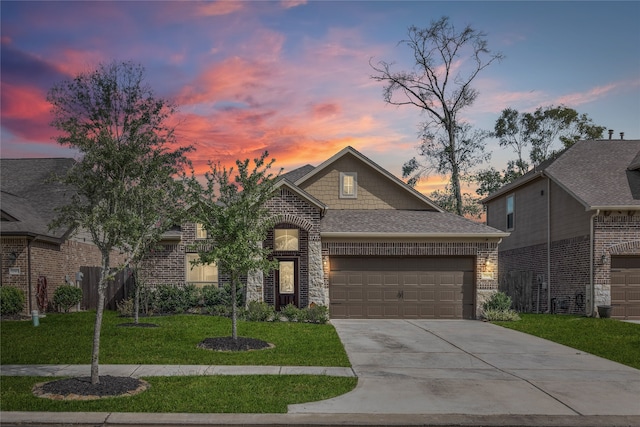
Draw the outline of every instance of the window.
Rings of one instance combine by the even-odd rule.
[[[217,265],[213,264],[201,265],[193,265],[193,262],[198,258],[198,254],[194,253],[188,253],[186,256],[186,283],[192,283],[200,287],[207,285],[218,285],[218,270]]]
[[[340,175],[340,198],[357,198],[357,173],[353,172],[341,172]]]
[[[279,294],[295,294],[295,261],[279,261]]]
[[[274,229],[274,251],[299,251],[299,229]]]
[[[207,237],[207,232],[203,225],[204,224],[196,224],[196,239],[206,239]]]
[[[507,231],[513,230],[514,228],[514,197],[515,196],[511,195],[507,197],[506,202],[506,227]]]

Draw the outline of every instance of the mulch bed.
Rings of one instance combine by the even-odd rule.
[[[36,384],[33,388],[33,394],[38,397],[46,398],[54,400],[95,400],[103,398],[119,397],[124,396],[132,396],[146,390],[151,386],[145,381],[137,378],[127,377],[107,376],[99,376],[99,383],[95,385],[91,383],[91,377],[77,377]]]
[[[219,351],[242,351],[259,350],[273,348],[274,345],[259,339],[240,337],[235,340],[231,337],[218,337],[214,338],[207,338],[200,342],[197,347],[208,350]]]
[[[36,384],[33,388],[33,395],[54,400],[94,400],[113,397],[132,396],[142,392],[150,387],[149,383],[138,378],[109,376],[101,376],[98,384],[91,384],[91,377],[77,377]],[[231,337],[217,337],[215,338],[207,338],[198,344],[198,348],[215,351],[247,351],[274,348],[274,345],[262,340],[252,338],[240,337],[235,340]],[[142,323],[126,323],[117,326],[150,327],[158,327],[154,324]]]

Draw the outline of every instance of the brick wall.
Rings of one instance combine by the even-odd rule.
[[[2,286],[15,286],[25,293],[25,302],[24,313],[29,314],[31,310],[38,309],[36,296],[38,279],[42,276],[46,278],[47,286],[47,300],[51,302],[56,288],[66,283],[75,284],[75,275],[83,266],[100,267],[102,260],[100,251],[96,246],[90,243],[68,240],[60,245],[43,241],[29,241],[25,238],[12,238],[2,237]],[[115,266],[124,262],[124,256],[117,251],[113,251],[110,259],[111,265]],[[14,266],[9,265],[9,256],[13,251],[19,256]],[[9,267],[20,267],[20,274],[14,275],[9,274]],[[31,255],[29,272],[29,251]]]
[[[619,214],[601,215],[594,219],[594,270],[595,306],[611,304],[610,272],[611,268],[611,256],[626,255],[640,255],[640,215],[624,215]]]

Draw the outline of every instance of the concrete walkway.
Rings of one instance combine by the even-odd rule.
[[[297,425],[302,426],[364,425],[369,426],[419,425],[424,426],[598,426],[640,426],[640,371],[626,366],[538,338],[479,321],[365,320],[332,320],[349,356],[353,368],[269,366],[117,365],[101,365],[101,375],[153,376],[158,375],[270,375],[315,374],[358,377],[358,386],[351,392],[333,399],[289,406],[288,414],[170,414],[5,412],[0,414],[2,426],[22,425],[55,426],[61,425],[90,426],[251,426]],[[47,365],[15,366],[4,365],[0,369],[1,375],[87,376],[90,365]]]
[[[354,377],[355,373],[352,368],[342,367],[316,367],[294,366],[255,366],[251,365],[243,366],[211,365],[107,365],[101,364],[99,374],[104,375],[133,377],[168,376],[224,375],[326,375],[331,376]],[[50,376],[54,377],[71,376],[90,376],[90,365],[1,365],[0,370],[0,376]]]

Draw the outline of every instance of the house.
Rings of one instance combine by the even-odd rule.
[[[24,314],[28,314],[32,310],[46,311],[57,287],[64,284],[76,284],[76,274],[84,267],[99,267],[101,263],[101,253],[86,234],[71,235],[73,230],[67,228],[49,229],[49,225],[56,215],[55,209],[65,205],[70,199],[72,191],[59,183],[51,181],[53,174],[63,174],[76,162],[72,158],[24,158],[22,159],[0,159],[1,183],[0,204],[1,286],[13,286],[23,291],[25,298]],[[114,252],[112,262],[117,262],[121,255]]]
[[[499,249],[499,274],[501,286],[514,298],[517,306],[526,311],[595,315],[599,305],[612,306],[612,317],[623,319],[640,319],[640,140],[581,140],[554,159],[548,161],[482,200],[487,209],[487,225],[510,232],[509,236],[504,238]]]
[[[307,165],[282,175],[276,183],[276,192],[267,204],[277,221],[264,243],[279,262],[278,271],[253,274],[247,278],[247,299],[265,301],[278,309],[288,304],[305,307],[313,303],[328,306],[332,318],[474,318],[479,316],[479,307],[486,297],[497,289],[497,270],[498,244],[508,233],[445,212],[430,200],[351,147],[347,147],[318,166]],[[218,285],[226,279],[214,265],[192,267],[191,261],[197,256],[194,246],[207,235],[198,224],[184,224],[179,231],[171,234],[145,263],[144,276],[147,283]]]

